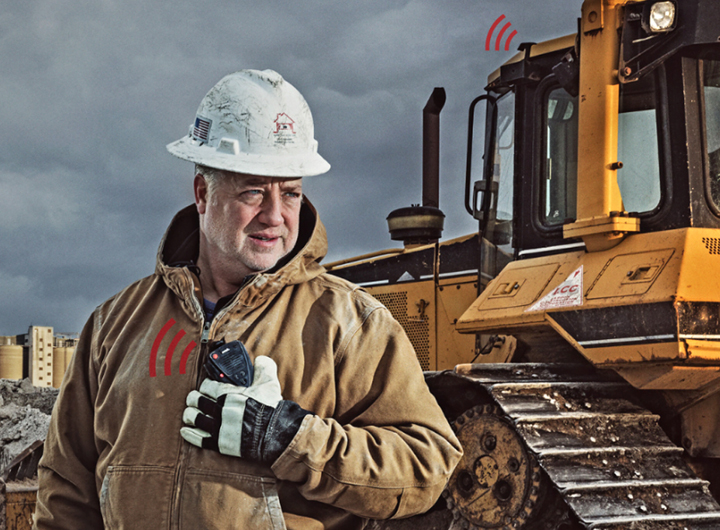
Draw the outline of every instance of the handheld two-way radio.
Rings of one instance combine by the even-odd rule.
[[[254,377],[254,367],[247,351],[243,344],[238,339],[226,344],[223,344],[209,354],[204,366],[210,377],[217,381],[236,385],[237,386],[247,387],[251,385]]]

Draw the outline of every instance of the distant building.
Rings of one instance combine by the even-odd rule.
[[[77,337],[62,335],[54,335],[52,327],[30,326],[27,334],[8,336],[0,336],[0,378],[13,379],[20,379],[29,378],[34,386],[59,388],[65,372],[76,347],[78,341]]]

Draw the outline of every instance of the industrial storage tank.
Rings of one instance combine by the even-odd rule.
[[[14,344],[6,337],[3,344],[0,344],[0,378],[13,379],[23,379],[23,346]]]
[[[53,350],[52,364],[53,362],[52,377],[52,386],[56,388],[60,387],[65,370],[66,363],[65,362],[65,356],[67,348],[61,347],[55,347]]]
[[[66,345],[59,345],[54,348],[53,357],[53,377],[52,386],[56,388],[60,388],[64,374],[68,367],[75,350],[74,346],[69,346],[66,344],[73,344],[73,341],[68,340],[59,342]]]

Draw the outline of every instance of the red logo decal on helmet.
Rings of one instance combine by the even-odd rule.
[[[294,120],[284,113],[279,113],[274,121],[276,125],[275,134],[277,134],[288,131],[295,135],[294,126]]]

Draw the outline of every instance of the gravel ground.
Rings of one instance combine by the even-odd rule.
[[[22,451],[37,440],[44,440],[48,429],[52,408],[58,393],[58,389],[34,387],[27,378],[21,381],[6,379],[0,379],[0,472]]]

